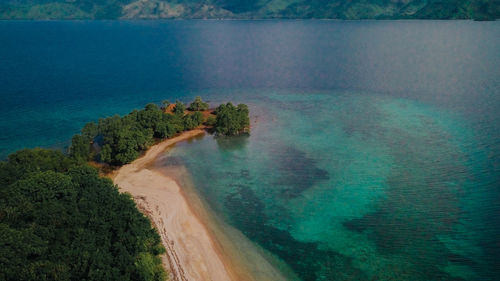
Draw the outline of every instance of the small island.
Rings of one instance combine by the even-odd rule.
[[[244,280],[235,276],[228,267],[229,260],[222,257],[213,246],[213,239],[200,220],[190,209],[176,182],[160,173],[144,168],[147,163],[156,157],[170,145],[208,131],[219,137],[249,133],[248,107],[244,105],[223,104],[212,110],[199,96],[188,106],[178,101],[172,104],[165,100],[162,106],[150,103],[143,109],[134,111],[123,117],[117,115],[86,124],[78,135],[73,136],[68,155],[59,151],[39,148],[22,150],[9,155],[8,160],[0,162],[0,256],[4,258],[0,272],[0,280],[165,280],[170,277],[193,280],[197,278],[224,280]],[[202,265],[187,269],[180,256],[190,259],[195,256],[203,256]],[[200,245],[193,249],[176,249],[185,239]],[[175,225],[190,225],[192,233],[186,235]],[[107,172],[115,170],[109,177],[103,177],[103,168]],[[155,215],[154,211],[166,208],[164,213]],[[149,186],[161,193],[148,193]],[[171,213],[170,224],[163,219]],[[161,260],[165,253],[168,261]]]

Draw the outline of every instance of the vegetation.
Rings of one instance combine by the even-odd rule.
[[[205,123],[207,126],[211,126],[211,127],[215,126],[216,122],[216,118],[214,116],[210,116],[206,119]]]
[[[243,104],[240,104],[235,107],[232,103],[228,102],[230,103],[220,105],[216,110],[216,118],[214,126],[214,130],[217,135],[225,135],[227,136],[236,135],[247,132],[249,125],[249,111],[247,105]]]
[[[209,107],[199,96],[189,106],[190,112],[186,112],[186,106],[181,102],[177,100],[171,112],[166,112],[169,102],[163,102],[164,106],[163,110],[155,104],[148,104],[143,110],[135,110],[123,117],[117,115],[99,120],[98,124],[91,122],[85,125],[80,134],[73,136],[69,151],[72,158],[79,163],[94,160],[116,166],[129,163],[136,159],[139,155],[157,140],[169,138],[185,130],[191,130],[203,124],[214,127],[214,131],[219,135],[235,135],[247,131],[249,125],[248,116],[248,106],[240,104],[236,108],[230,103],[218,107],[215,112],[217,117],[210,116],[207,120],[201,111],[206,111]]]
[[[163,109],[167,109],[170,104],[170,101],[168,100],[164,100],[161,102],[163,106],[162,107]]]
[[[184,105],[178,100],[172,112],[166,112],[154,104],[148,104],[143,110],[135,110],[123,117],[117,116],[100,119],[98,123],[90,122],[83,127],[80,134],[73,136],[68,156],[58,151],[43,149],[22,150],[10,155],[7,161],[0,162],[0,280],[141,280],[154,281],[165,280],[167,275],[162,266],[159,255],[164,253],[160,238],[148,219],[138,211],[131,197],[126,194],[120,194],[110,179],[99,177],[98,170],[86,164],[91,159],[115,165],[121,165],[132,161],[156,139],[171,137],[181,131],[193,129],[204,122],[204,114],[200,111],[209,108],[198,96],[190,106],[194,112],[186,114]],[[216,117],[211,116],[206,122],[213,124],[217,134],[230,135],[240,134],[248,129],[248,106],[241,104],[236,107],[227,102],[216,109]]]
[[[82,130],[82,134],[73,137],[70,149],[70,154],[75,160],[82,161],[87,161],[94,158],[99,161],[113,165],[121,165],[129,163],[137,158],[143,150],[147,149],[153,143],[155,138],[160,139],[171,137],[176,134],[184,130],[194,128],[201,124],[203,120],[189,116],[183,117],[184,112],[182,103],[176,102],[179,104],[175,109],[175,114],[165,114],[156,104],[148,104],[143,110],[136,110],[123,117],[116,115],[111,117],[100,119],[97,125],[94,123],[88,123]],[[90,148],[95,139],[99,151]]]
[[[98,170],[56,151],[42,149],[20,150],[10,155],[7,161],[0,162],[0,280],[166,280],[166,273],[163,269],[159,255],[164,253],[160,238],[147,218],[139,212],[130,196],[125,194],[120,194],[110,179],[98,177]],[[86,137],[81,136],[77,143]],[[74,149],[74,153],[81,153]]]
[[[177,100],[173,109],[173,113],[178,116],[182,116],[181,117],[185,114],[186,107],[183,103],[178,100]]]
[[[192,18],[243,18],[247,19],[266,18],[312,18],[345,19],[466,19],[491,20],[500,19],[500,0],[348,0],[279,0],[134,0],[104,0],[100,1],[84,0],[73,1],[57,0],[5,0],[0,2],[0,19],[115,19],[119,18],[130,19]]]
[[[197,96],[193,102],[192,102],[188,108],[188,110],[193,111],[202,111],[207,110],[209,106],[208,105],[207,103],[203,102],[200,96]]]

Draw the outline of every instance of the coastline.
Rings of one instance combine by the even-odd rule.
[[[190,202],[183,193],[180,185],[174,179],[148,166],[169,147],[183,141],[205,134],[205,129],[199,128],[182,133],[174,138],[165,140],[149,148],[144,155],[133,162],[123,166],[110,175],[114,183],[119,186],[120,192],[126,192],[131,194],[139,209],[151,219],[161,237],[162,242],[167,251],[166,258],[163,262],[169,272],[170,280],[182,281],[195,280],[215,280],[219,281],[232,280],[254,280],[249,272],[221,250],[220,243],[204,222],[205,216],[200,215],[198,210],[194,209]]]

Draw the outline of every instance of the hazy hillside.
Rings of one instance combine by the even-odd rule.
[[[240,19],[263,18],[308,18],[331,19],[395,19],[408,18],[431,19],[466,19],[489,20],[500,18],[500,0],[94,0],[0,0],[0,19],[161,19],[184,18],[235,18]]]

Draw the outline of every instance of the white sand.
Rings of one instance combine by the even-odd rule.
[[[213,238],[199,219],[190,208],[181,192],[179,185],[173,180],[159,172],[149,168],[146,166],[168,147],[180,141],[205,133],[201,128],[183,133],[179,136],[160,143],[150,148],[145,155],[132,163],[122,167],[112,175],[115,184],[119,186],[121,192],[127,192],[131,194],[141,210],[150,217],[158,230],[167,252],[168,261],[171,280],[185,281],[190,280],[196,281],[207,280],[219,281],[234,280],[242,280],[241,275],[237,277],[230,271],[230,261],[224,261],[222,256],[216,249]]]
[[[176,181],[163,171],[150,165],[158,157],[169,147],[178,142],[202,135],[206,132],[202,129],[196,129],[184,133],[174,138],[166,140],[150,148],[145,155],[131,163],[120,168],[110,176],[119,187],[120,191],[130,193],[133,197],[139,209],[150,218],[160,234],[162,242],[166,249],[168,261],[164,262],[170,274],[170,280],[183,281],[224,281],[229,280],[240,281],[263,280],[276,281],[295,280],[294,276],[285,277],[270,263],[271,259],[275,265],[279,264],[283,270],[286,266],[250,241],[238,230],[215,222],[215,218],[206,211],[204,205],[199,198],[187,190],[183,190]],[[186,172],[183,167],[181,174]]]

